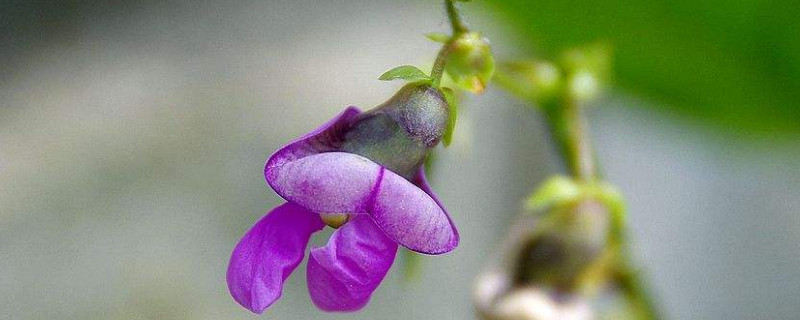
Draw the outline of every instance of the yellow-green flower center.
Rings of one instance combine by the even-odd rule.
[[[327,225],[335,229],[337,229],[349,220],[349,215],[343,213],[339,214],[333,213],[322,213],[321,216],[322,221]]]

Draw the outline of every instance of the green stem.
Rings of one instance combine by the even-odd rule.
[[[553,138],[570,174],[578,180],[589,181],[600,179],[599,171],[589,137],[588,121],[585,112],[584,106],[566,93],[562,93],[560,98],[551,99],[542,105]],[[653,300],[646,290],[640,275],[632,269],[625,234],[624,220],[622,216],[613,217],[610,241],[609,245],[613,247],[617,254],[615,281],[619,286],[624,296],[632,305],[638,319],[645,320],[660,319]],[[618,215],[625,214],[619,211]]]
[[[566,96],[543,103],[546,120],[550,128],[551,134],[566,165],[568,172],[577,179],[587,181],[596,179],[598,175],[597,168],[588,134],[588,125],[583,106],[576,99]]]
[[[432,85],[435,87],[439,87],[444,70],[448,54],[452,49],[452,45],[455,39],[462,34],[468,32],[468,30],[460,16],[453,0],[445,0],[445,5],[453,33],[449,40],[444,44],[438,53],[431,72]]]
[[[448,16],[454,35],[459,35],[463,33],[468,32],[468,29],[463,22],[453,0],[446,0],[445,4]]]
[[[447,57],[451,48],[449,40],[440,50],[438,53],[431,72],[432,86],[435,87],[439,87],[444,71],[445,66]]]
[[[616,281],[619,286],[621,291],[625,297],[631,304],[637,319],[646,320],[656,320],[661,318],[651,296],[642,283],[640,274],[629,266],[626,265],[621,267],[616,276]]]

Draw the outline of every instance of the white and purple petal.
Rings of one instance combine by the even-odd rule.
[[[341,152],[328,152],[308,156],[288,162],[283,162],[281,166],[268,167],[266,171],[267,181],[278,194],[289,201],[297,203],[315,212],[335,213],[368,214],[385,233],[400,244],[414,251],[429,254],[439,254],[449,252],[457,246],[459,238],[455,228],[444,210],[437,201],[422,189],[402,177],[359,155]]]
[[[420,167],[415,175],[412,179],[411,182],[418,187],[424,192],[430,196],[434,201],[441,209],[444,213],[450,223],[451,228],[455,238],[454,240],[457,245],[460,240],[460,236],[457,229],[454,224],[450,215],[428,183],[426,178],[425,169],[424,165]]]

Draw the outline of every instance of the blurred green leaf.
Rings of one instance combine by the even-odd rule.
[[[676,0],[670,1],[624,0],[529,1],[525,0],[497,0],[482,2],[497,9],[496,21],[505,21],[514,28],[522,46],[537,57],[555,59],[563,50],[597,41],[605,41],[612,46],[614,54],[612,75],[617,86],[631,92],[658,102],[651,105],[717,125],[738,133],[774,137],[776,133],[800,134],[800,27],[800,2],[793,0],[772,1],[766,0]]]
[[[440,43],[445,43],[450,40],[450,35],[443,33],[435,32],[431,32],[424,35],[430,40]]]
[[[426,79],[430,78],[426,74],[415,66],[407,65],[403,65],[394,68],[386,72],[379,77],[379,80],[388,81],[390,80],[401,79],[408,81],[413,81]]]

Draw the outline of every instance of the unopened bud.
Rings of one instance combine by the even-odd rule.
[[[578,290],[585,285],[582,276],[596,264],[607,247],[607,242],[610,219],[606,208],[600,202],[588,199],[549,208],[545,218],[540,223],[539,227],[541,231],[533,235],[519,251],[516,264],[515,282],[524,285],[545,285],[571,292]]]
[[[600,93],[600,85],[596,76],[592,73],[588,71],[582,71],[570,76],[569,83],[569,92],[572,97],[580,101],[588,101],[593,99]]]
[[[447,57],[447,61],[445,68],[450,77],[461,87],[466,90],[476,93],[481,93],[485,88],[492,77],[495,65],[494,60],[488,40],[476,32],[469,32],[460,35],[451,45],[452,46]]]
[[[500,65],[496,81],[500,84],[510,89],[512,93],[516,94],[525,99],[529,99],[541,103],[556,98],[562,90],[564,83],[562,70],[552,63],[544,61],[520,61],[507,63]]]
[[[576,48],[565,52],[561,60],[561,63],[565,72],[568,76],[568,92],[572,97],[581,101],[586,101],[594,99],[600,93],[604,83],[608,80],[611,66],[611,51],[609,46],[603,43],[599,43],[580,48]]]

